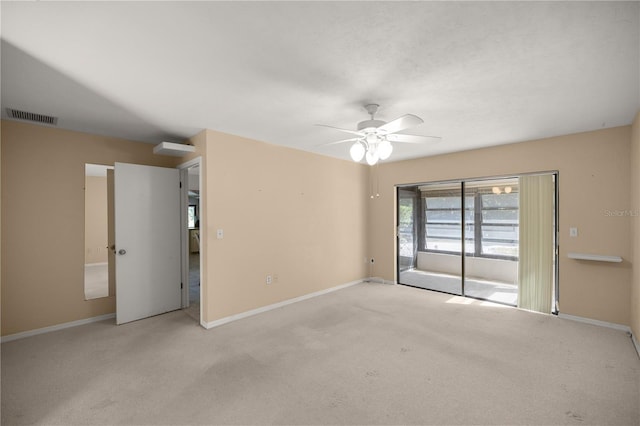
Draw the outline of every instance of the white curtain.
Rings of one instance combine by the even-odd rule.
[[[518,287],[518,306],[524,309],[546,313],[551,313],[552,307],[553,277],[554,249],[553,239],[554,227],[554,188],[553,175],[522,176],[519,180],[519,244]]]

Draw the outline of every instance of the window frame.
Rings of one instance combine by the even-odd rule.
[[[483,211],[515,210],[513,208],[491,207],[483,208],[482,196],[492,193],[483,188],[464,188],[464,195],[461,191],[464,186],[460,185],[460,189],[451,190],[442,190],[436,189],[432,191],[422,190],[420,196],[420,213],[418,219],[418,250],[422,252],[456,255],[461,255],[463,248],[466,256],[501,260],[518,261],[518,256],[482,253],[482,241],[504,241],[518,244],[518,240],[497,240],[482,237],[483,226],[513,227],[513,224],[487,223],[483,222]],[[449,223],[427,222],[427,211],[460,211],[460,221],[455,224],[460,226],[461,238],[445,237],[439,237],[445,240],[460,241],[464,235],[464,243],[459,251],[446,250],[427,248],[427,228],[428,224],[445,225]],[[441,197],[459,197],[462,205],[456,209],[436,208],[428,209],[427,204],[427,198],[438,198]],[[466,217],[468,212],[473,212],[473,237],[469,238],[469,230],[462,231],[462,227],[466,226],[467,222]],[[466,200],[469,196],[473,198],[473,209],[468,209]],[[473,242],[474,252],[467,251],[468,242]],[[516,188],[514,193],[519,193]],[[520,207],[516,207],[517,212]],[[461,201],[464,196],[464,202]]]

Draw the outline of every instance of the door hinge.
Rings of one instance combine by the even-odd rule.
[[[179,188],[182,188],[182,182],[179,182]]]
[[[180,284],[180,288],[183,289],[183,284],[182,281]]]

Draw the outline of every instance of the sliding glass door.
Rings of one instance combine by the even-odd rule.
[[[519,228],[518,209],[519,203],[518,178],[479,181],[470,181],[465,183],[465,194],[470,208],[467,225],[468,232],[473,235],[473,240],[467,249],[465,261],[465,296],[517,306],[517,288],[518,268]]]
[[[555,296],[555,227],[555,173],[543,175],[470,180],[407,186],[398,189],[398,282],[402,284],[516,306],[521,306],[519,298],[523,297],[524,308],[551,312]],[[521,202],[521,182],[524,182],[526,200]],[[525,256],[524,264],[520,264],[523,243]],[[534,205],[543,210],[536,212]]]

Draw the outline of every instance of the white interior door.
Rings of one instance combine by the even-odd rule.
[[[175,169],[120,163],[115,163],[115,218],[116,274],[116,322],[120,324],[175,310],[181,308],[181,283],[180,206],[179,171]]]

